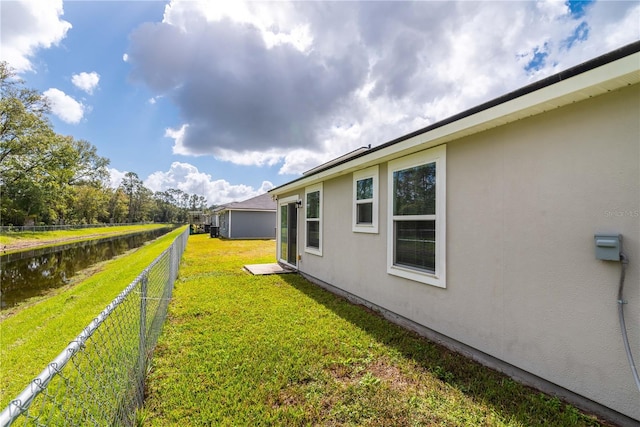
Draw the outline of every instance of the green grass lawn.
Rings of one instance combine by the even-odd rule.
[[[0,234],[0,246],[6,247],[2,253],[9,253],[21,250],[20,248],[12,249],[12,246],[17,246],[21,244],[37,245],[37,247],[41,247],[54,244],[60,241],[67,243],[71,241],[80,241],[101,238],[105,235],[134,233],[140,231],[146,231],[159,228],[167,227],[168,224],[142,224],[138,225],[115,226],[52,231],[40,231],[10,232]],[[33,245],[28,248],[33,250]]]
[[[138,418],[143,425],[288,426],[324,425],[335,426],[479,426],[570,426],[599,425],[598,420],[557,399],[523,386],[504,376],[434,344],[389,322],[361,306],[356,306],[317,287],[297,275],[252,276],[241,270],[244,264],[274,262],[274,241],[228,241],[196,235],[190,236],[164,329],[157,348],[148,380],[145,405]]]
[[[70,343],[89,323],[157,257],[164,251],[186,227],[181,227],[121,257],[102,263],[92,271],[92,276],[57,291],[48,297],[3,315],[0,321],[0,409],[2,409]]]

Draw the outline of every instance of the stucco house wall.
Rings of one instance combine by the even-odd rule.
[[[230,211],[223,211],[217,214],[217,215],[219,227],[219,233],[220,237],[227,238],[229,238],[229,231],[230,233],[229,223]]]
[[[388,216],[388,163],[393,154],[377,162],[379,170],[379,233],[352,232],[353,172],[375,164],[362,161],[352,170],[345,169],[338,174],[326,173],[322,179],[322,256],[304,252],[304,208],[298,216],[298,269],[304,274],[377,306],[529,373],[639,422],[640,418],[640,394],[635,387],[625,353],[618,322],[617,297],[620,263],[595,260],[594,233],[622,233],[624,250],[631,260],[626,274],[624,307],[630,344],[637,355],[640,344],[640,154],[640,85],[636,83],[610,92],[470,135],[447,141],[446,146],[446,288],[442,288],[387,274]],[[280,198],[295,196],[304,201],[304,188],[312,178],[274,193]]]
[[[267,192],[258,196],[239,202],[233,202],[219,207],[215,211],[218,220],[220,236],[224,238],[235,239],[271,239],[275,238],[276,217],[276,202]]]
[[[236,238],[271,239],[275,238],[276,216],[276,212],[256,211],[231,211],[232,219],[232,226],[229,238]]]

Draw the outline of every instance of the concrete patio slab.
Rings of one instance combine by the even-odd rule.
[[[259,264],[245,265],[243,268],[249,272],[254,275],[259,275],[282,274],[291,273],[295,272],[295,270],[281,265],[277,263],[271,263],[269,264]]]

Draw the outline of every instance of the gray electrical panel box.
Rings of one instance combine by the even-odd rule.
[[[620,261],[620,254],[622,247],[622,235],[616,234],[597,234],[594,236],[595,242],[595,251],[596,259],[616,261]]]

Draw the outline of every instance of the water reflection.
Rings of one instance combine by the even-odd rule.
[[[82,242],[0,257],[0,310],[8,309],[29,298],[43,294],[47,291],[64,285],[79,271],[99,262],[108,260],[129,250],[140,246],[146,242],[169,232],[172,228],[163,228],[150,231],[98,240]]]

